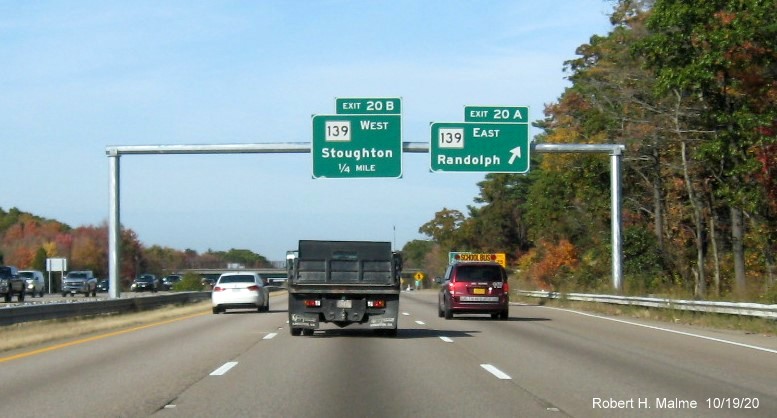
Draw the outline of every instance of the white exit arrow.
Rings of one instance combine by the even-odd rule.
[[[521,158],[521,149],[520,147],[516,147],[510,150],[511,156],[508,163],[512,165],[516,158]]]

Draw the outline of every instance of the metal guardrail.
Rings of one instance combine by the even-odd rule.
[[[578,301],[636,306],[689,311],[759,317],[777,319],[777,305],[772,305],[752,303],[744,303],[686,300],[644,297],[630,297],[610,295],[604,295],[573,293],[565,293],[541,291],[525,291],[519,290],[515,292],[523,296],[540,298],[563,299]]]
[[[169,305],[176,305],[199,302],[210,299],[211,292],[178,292],[173,294],[145,297],[78,302],[62,303],[53,303],[0,308],[0,326],[43,320],[63,319],[134,312],[149,310]]]

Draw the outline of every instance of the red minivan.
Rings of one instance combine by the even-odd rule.
[[[438,298],[438,315],[450,320],[454,314],[490,314],[492,318],[504,320],[508,319],[509,313],[509,287],[505,270],[500,264],[493,262],[459,262],[448,266],[444,278],[438,280],[442,285]]]

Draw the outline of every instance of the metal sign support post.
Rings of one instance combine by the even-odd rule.
[[[540,153],[606,153],[610,155],[611,175],[611,233],[612,255],[612,288],[619,295],[623,293],[623,278],[622,219],[621,170],[621,160],[625,146],[621,144],[534,144],[533,150]]]
[[[110,146],[105,149],[109,160],[110,189],[109,216],[109,295],[111,299],[120,297],[119,279],[120,269],[120,167],[119,158],[123,155],[202,154],[240,154],[263,153],[311,153],[311,143],[257,143],[251,144],[199,145],[156,145]],[[532,144],[533,151],[541,153],[608,153],[611,157],[612,271],[612,287],[618,294],[622,294],[622,270],[621,163],[622,153],[625,147],[619,144]],[[410,153],[429,153],[430,146],[428,142],[403,142],[403,151]]]
[[[119,279],[120,273],[120,257],[119,259],[121,238],[120,231],[120,168],[119,151],[114,148],[109,148],[107,152],[109,159],[110,180],[109,219],[109,252],[108,256],[109,260],[109,298],[114,299],[119,298],[121,292]]]

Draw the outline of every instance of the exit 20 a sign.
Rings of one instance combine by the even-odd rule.
[[[482,172],[525,173],[529,171],[529,156],[528,123],[492,123],[470,122],[451,122],[449,123],[432,123],[430,151],[431,159],[431,170],[437,172]]]

